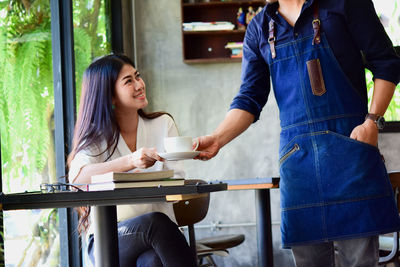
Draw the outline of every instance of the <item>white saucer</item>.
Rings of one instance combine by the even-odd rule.
[[[199,155],[200,151],[193,151],[189,152],[180,152],[162,153],[158,153],[160,157],[170,161],[174,161],[181,160],[192,159],[198,155]]]

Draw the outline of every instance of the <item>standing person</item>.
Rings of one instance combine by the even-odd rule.
[[[157,152],[163,149],[163,137],[179,135],[173,120],[168,114],[162,112],[147,114],[143,110],[148,104],[145,84],[130,58],[123,55],[108,55],[94,61],[87,69],[84,74],[80,107],[74,134],[72,151],[68,158],[69,172],[69,178],[72,183],[86,184],[91,182],[90,176],[111,172],[122,172],[137,169],[147,169],[153,171],[165,169],[174,169],[176,176],[184,177],[181,163],[162,162]],[[118,234],[120,266],[166,266],[177,267],[197,266],[196,261],[184,237],[176,225],[172,203],[157,203],[155,204],[125,205],[117,205]],[[88,234],[88,254],[94,265],[94,238],[89,221],[89,210],[85,209],[80,218],[81,230],[85,230]]]
[[[292,249],[297,266],[337,266],[378,266],[378,235],[400,230],[400,223],[390,184],[382,157],[377,147],[378,132],[383,126],[383,117],[400,77],[400,61],[376,14],[371,0],[280,0],[269,2],[260,14],[253,19],[247,29],[243,46],[242,82],[239,93],[234,98],[226,117],[211,135],[200,137],[198,150],[203,152],[196,158],[206,160],[215,156],[222,147],[244,131],[254,122],[258,120],[261,110],[267,101],[271,79],[280,114],[281,127],[279,155],[280,159],[281,227],[283,247]],[[374,76],[374,92],[369,112],[364,67],[364,61]],[[336,261],[334,255],[334,245],[338,253]]]

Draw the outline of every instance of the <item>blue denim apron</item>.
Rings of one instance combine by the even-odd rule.
[[[400,227],[400,222],[393,196],[392,189],[382,157],[377,147],[349,138],[350,134],[355,127],[363,123],[367,112],[367,101],[357,92],[342,70],[331,49],[324,34],[318,32],[318,42],[314,43],[315,39],[315,28],[314,35],[268,48],[262,52],[269,66],[275,96],[279,107],[282,131],[280,137],[280,163],[281,219],[282,245],[285,247],[367,236],[397,231]],[[310,76],[309,65],[311,69],[320,71],[321,76]],[[270,24],[270,43],[275,41],[271,28]],[[319,88],[311,87],[316,77]]]

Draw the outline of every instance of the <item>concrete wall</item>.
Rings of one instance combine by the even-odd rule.
[[[183,63],[182,52],[180,0],[135,0],[134,7],[137,66],[146,83],[151,110],[165,110],[173,115],[182,135],[198,136],[211,133],[223,119],[231,101],[240,87],[241,63],[229,63],[188,65]],[[278,176],[278,153],[279,127],[278,110],[272,94],[268,103],[264,108],[260,121],[252,125],[247,131],[221,150],[217,157],[207,162],[195,161],[184,161],[188,178],[200,178],[205,180],[249,178]],[[197,225],[205,227],[217,224],[247,224],[247,226],[236,226],[217,229],[211,228],[197,228],[196,233],[198,238],[231,233],[243,233],[247,236],[244,244],[230,250],[230,256],[226,258],[215,257],[218,266],[257,266],[257,241],[255,229],[255,204],[254,191],[239,191],[235,192],[221,192],[212,194],[210,210],[206,218]],[[271,190],[272,206],[274,254],[275,266],[294,266],[290,251],[280,248],[279,215],[279,190]],[[390,169],[400,169],[399,133],[381,135],[380,141]]]

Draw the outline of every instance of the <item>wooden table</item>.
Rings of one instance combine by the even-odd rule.
[[[5,210],[35,209],[52,208],[61,208],[83,206],[94,206],[94,218],[95,250],[95,256],[96,266],[119,266],[116,204],[135,204],[167,201],[167,196],[188,195],[192,195],[221,191],[227,189],[227,183],[219,183],[217,184],[203,184],[176,186],[165,186],[141,188],[129,188],[110,191],[84,192],[85,191],[73,192],[68,191],[53,193],[32,192],[16,194],[0,194],[0,209]]]
[[[273,252],[271,216],[270,193],[270,189],[279,187],[279,178],[252,178],[250,179],[224,180],[212,182],[215,183],[222,182],[228,184],[228,191],[233,190],[255,190],[256,206],[256,216],[258,257],[259,267],[273,267]]]

